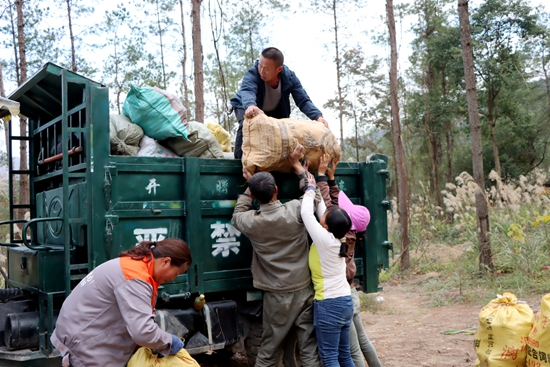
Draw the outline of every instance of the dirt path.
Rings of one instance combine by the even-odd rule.
[[[455,330],[477,331],[479,310],[484,306],[483,299],[477,304],[463,304],[458,302],[448,306],[439,306],[418,282],[429,275],[414,277],[404,283],[392,282],[383,284],[384,290],[374,295],[385,299],[378,303],[376,312],[365,311],[361,314],[365,330],[376,349],[383,367],[473,367],[477,356],[473,347],[474,335],[466,333],[459,333],[452,335],[443,335],[442,331]],[[200,357],[200,363],[202,367],[247,366],[247,357],[236,355],[230,360],[216,363]],[[524,299],[535,313],[540,307],[541,296]]]
[[[476,358],[473,346],[474,335],[461,333],[454,335],[443,335],[440,331],[453,330],[470,330],[475,331],[478,323],[477,319],[480,307],[476,305],[460,305],[433,307],[428,296],[414,291],[414,287],[408,286],[386,284],[383,291],[376,295],[383,297],[381,309],[375,313],[365,312],[361,314],[366,332],[376,349],[384,367],[422,366],[427,367],[460,367],[473,366]]]

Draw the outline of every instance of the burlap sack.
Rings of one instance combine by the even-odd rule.
[[[185,140],[181,137],[169,138],[160,142],[160,144],[168,148],[180,157],[220,158],[224,158],[222,149],[217,139],[207,127],[202,123],[195,121],[190,121],[188,124],[188,140]]]
[[[111,114],[110,117],[110,152],[114,155],[126,155],[135,156],[138,152],[140,148],[140,142],[144,134],[142,128],[136,124],[132,123],[129,118],[123,115]]]
[[[308,120],[286,119],[277,119],[269,117],[262,113],[251,119],[245,119],[243,123],[243,141],[242,148],[243,154],[242,158],[243,172],[252,175],[256,172],[263,171],[289,172],[293,170],[287,158],[289,154],[298,141],[305,149],[304,154],[309,163],[309,168],[312,172],[317,170],[320,158],[326,152],[333,158],[340,160],[340,149],[337,140],[331,131],[324,126],[322,122]]]

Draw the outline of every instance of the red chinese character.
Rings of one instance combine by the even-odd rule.
[[[521,340],[521,349],[522,351],[525,350],[527,345],[529,341],[529,337],[521,337],[520,342]]]
[[[516,360],[518,356],[519,351],[520,350],[512,346],[509,346],[505,345],[502,352],[501,357],[503,359],[509,359]]]

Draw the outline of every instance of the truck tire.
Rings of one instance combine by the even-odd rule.
[[[283,350],[283,356],[282,363],[284,367],[298,367],[302,366],[302,360],[301,360],[299,347],[296,332],[291,332],[286,339],[285,344]]]
[[[263,329],[262,326],[262,320],[260,319],[254,321],[250,323],[250,328],[247,336],[245,340],[245,347],[246,355],[249,360],[249,365],[254,367],[256,360],[261,344],[261,338]]]

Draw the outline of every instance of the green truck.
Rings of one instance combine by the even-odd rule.
[[[175,280],[160,287],[157,305],[157,321],[165,327],[186,327],[186,348],[192,355],[216,351],[220,354],[242,352],[254,359],[261,333],[261,292],[252,286],[251,271],[252,248],[247,238],[231,226],[231,217],[238,194],[244,191],[241,161],[228,159],[162,158],[110,155],[109,136],[109,90],[104,86],[49,62],[7,98],[20,103],[20,113],[28,119],[28,136],[16,136],[10,126],[9,137],[10,220],[1,221],[0,225],[9,227],[9,240],[0,244],[7,255],[7,274],[3,271],[6,287],[0,290],[0,366],[56,366],[60,364],[59,354],[49,342],[58,311],[67,295],[94,268],[143,240],[159,240],[170,237],[182,238],[190,245],[194,260],[190,269]],[[377,292],[379,270],[388,267],[388,252],[393,246],[387,239],[387,211],[391,208],[386,196],[386,186],[389,175],[386,156],[374,154],[361,163],[341,163],[335,171],[338,183],[352,201],[369,207],[372,218],[365,235],[360,238],[356,253],[357,281],[364,292]],[[300,196],[296,174],[275,173],[280,197],[283,202]],[[29,170],[15,169],[11,164],[15,142],[27,141]],[[295,339],[290,335],[285,346],[284,365],[293,367],[299,357]],[[29,179],[29,203],[20,203],[13,200],[19,180]],[[198,294],[205,294],[207,303],[199,312],[192,305]],[[22,226],[22,239],[16,239],[14,226]],[[0,118],[9,112],[0,109]],[[26,211],[31,217],[23,219]]]

